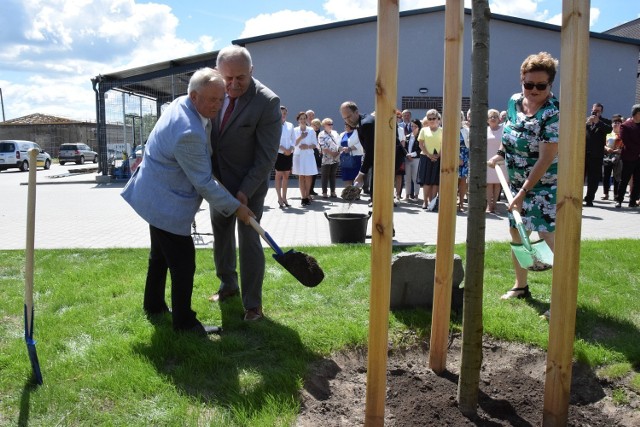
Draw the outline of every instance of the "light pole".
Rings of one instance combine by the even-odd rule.
[[[0,87],[0,103],[2,107],[2,120],[4,123],[5,119],[4,105],[2,93],[2,89]]]

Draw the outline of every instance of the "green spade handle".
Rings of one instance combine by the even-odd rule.
[[[522,240],[523,244],[528,251],[531,251],[531,245],[522,220],[520,212],[513,210],[511,212],[513,216],[518,230]],[[510,205],[513,201],[513,196],[511,193],[510,189],[503,172],[497,163],[495,169],[496,173],[499,179],[505,194]]]

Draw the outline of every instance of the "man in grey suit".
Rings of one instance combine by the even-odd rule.
[[[239,200],[254,212],[258,221],[262,215],[265,197],[269,188],[268,179],[276,159],[281,133],[280,99],[271,90],[252,77],[253,66],[250,54],[245,48],[238,46],[228,46],[219,51],[217,58],[217,67],[225,81],[227,95],[218,119],[214,121],[211,135],[213,172],[216,178]],[[262,288],[265,266],[264,252],[257,232],[245,224],[238,224],[240,279],[245,320],[257,320],[262,318]],[[214,260],[220,284],[218,292],[211,297],[211,301],[220,301],[238,294],[239,290],[236,262],[235,218],[226,216],[212,209],[211,215],[214,238]]]
[[[253,214],[246,205],[237,200],[212,177],[210,153],[208,144],[212,118],[216,117],[224,100],[224,81],[218,72],[210,68],[204,68],[196,71],[189,81],[188,94],[173,101],[160,117],[147,141],[142,162],[123,190],[122,196],[144,220],[149,223],[151,245],[143,306],[147,316],[151,319],[170,311],[165,301],[165,292],[167,268],[171,275],[173,329],[180,331],[188,331],[203,335],[219,332],[220,328],[202,325],[196,318],[196,313],[190,309],[195,269],[195,247],[190,234],[191,225],[203,199],[207,200],[219,215],[226,217],[235,215],[243,222],[248,224]]]

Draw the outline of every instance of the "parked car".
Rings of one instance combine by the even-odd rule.
[[[49,169],[51,165],[51,156],[47,153],[35,142],[22,140],[0,140],[0,171],[12,168],[17,168],[23,171],[29,171],[29,160],[28,151],[35,147],[38,151],[36,166],[44,167],[44,169]]]
[[[83,164],[87,161],[93,161],[93,163],[97,163],[99,159],[97,152],[91,150],[89,146],[83,143],[65,143],[61,144],[58,158],[60,166],[64,164],[71,161],[77,164]]]

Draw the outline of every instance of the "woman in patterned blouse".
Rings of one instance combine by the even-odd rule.
[[[551,91],[556,72],[558,61],[545,51],[528,56],[521,66],[520,78],[523,91],[512,96],[508,103],[507,116],[500,149],[487,163],[489,167],[495,167],[499,162],[506,161],[510,182],[510,189],[515,199],[509,206],[509,211],[516,209],[521,212],[524,225],[528,232],[536,231],[553,251],[556,213],[557,170],[559,103]],[[527,281],[527,270],[521,267],[512,253],[512,259],[516,275],[514,287],[502,296],[501,299],[518,298],[526,298],[531,296]],[[509,214],[512,243],[522,243],[511,214]]]

